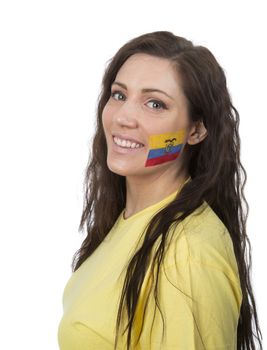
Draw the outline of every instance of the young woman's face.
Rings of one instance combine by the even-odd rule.
[[[170,62],[166,59],[159,58],[145,54],[134,54],[123,65],[120,69],[111,87],[111,95],[103,111],[102,120],[108,148],[107,163],[110,170],[122,176],[146,175],[157,172],[168,170],[172,167],[177,168],[177,163],[181,161],[182,149],[177,157],[171,160],[167,160],[163,157],[163,161],[158,164],[151,165],[148,161],[149,153],[151,149],[151,137],[161,138],[168,133],[175,133],[181,130],[185,130],[185,139],[183,143],[186,144],[186,136],[189,129],[189,120],[186,105],[186,100],[179,85],[179,79]],[[133,139],[144,146],[135,149],[136,145],[128,143],[132,148],[124,148],[125,144],[120,145],[116,145],[113,136],[115,134],[121,139]],[[151,91],[145,91],[145,89],[155,89],[160,90],[163,92]]]

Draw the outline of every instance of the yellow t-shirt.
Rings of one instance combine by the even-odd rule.
[[[159,289],[158,302],[164,321],[164,336],[162,340],[163,325],[161,314],[155,302],[153,293],[154,285],[148,300],[143,326],[143,330],[138,345],[133,349],[174,350],[232,350],[236,349],[237,328],[242,297],[237,265],[230,235],[223,223],[205,201],[199,208],[173,229],[164,260],[161,266],[158,284]],[[128,264],[135,251],[142,243],[141,233],[153,215],[173,199],[179,190],[177,190],[159,202],[144,209],[124,220],[122,212],[106,238],[94,252],[71,276],[64,290],[63,297],[63,306],[64,312],[58,330],[58,340],[61,350],[86,350],[91,349],[114,350],[116,320],[120,296]],[[142,286],[137,308],[136,325],[132,333],[133,341],[138,337],[143,317],[144,306],[151,281],[150,264]],[[124,339],[120,338],[118,350],[126,349],[126,334]]]

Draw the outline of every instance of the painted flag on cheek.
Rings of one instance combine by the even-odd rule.
[[[149,139],[149,150],[148,157],[145,164],[145,167],[151,166],[164,163],[168,161],[175,160],[179,155],[182,149],[184,143],[185,135],[185,130],[183,129],[177,132],[173,132],[162,134],[151,135]]]

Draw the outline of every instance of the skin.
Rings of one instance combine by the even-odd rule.
[[[186,99],[182,91],[178,75],[172,66],[169,60],[152,56],[140,53],[130,56],[117,73],[115,80],[126,85],[128,90],[114,83],[111,88],[111,93],[118,91],[115,95],[110,97],[102,113],[102,121],[108,147],[107,162],[109,169],[113,172],[126,177],[126,205],[123,217],[126,219],[147,207],[160,201],[178,189],[189,176],[188,170],[184,166],[184,151],[174,160],[148,167],[144,167],[149,151],[149,139],[150,135],[176,132],[182,129],[186,131],[184,143],[195,144],[202,141],[208,134],[202,122],[191,122],[188,115]],[[127,134],[140,141],[145,145],[141,150],[124,155],[113,150],[113,143],[112,132],[117,132],[121,134]],[[158,92],[141,93],[142,88],[154,88],[162,90],[173,98]],[[161,103],[165,103],[167,109],[162,108]]]

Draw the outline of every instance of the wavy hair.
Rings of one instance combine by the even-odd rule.
[[[117,317],[115,347],[117,347],[119,328],[122,318],[122,311],[127,310],[128,321],[127,328],[127,350],[130,348],[134,318],[140,292],[154,244],[160,236],[160,243],[153,257],[152,270],[157,266],[157,275],[154,293],[156,301],[159,270],[165,250],[166,240],[168,236],[170,225],[177,224],[193,212],[206,201],[225,225],[230,234],[238,267],[241,287],[243,295],[237,331],[237,349],[256,349],[256,343],[262,348],[262,336],[258,321],[257,311],[250,278],[251,260],[251,245],[246,232],[246,223],[249,207],[244,194],[244,187],[248,177],[240,159],[239,113],[233,105],[227,87],[225,74],[212,53],[206,47],[193,45],[191,41],[167,31],[156,31],[139,36],[125,43],[110,60],[105,70],[102,82],[102,88],[98,98],[96,128],[91,151],[85,173],[83,210],[80,222],[79,230],[86,228],[86,236],[80,248],[73,257],[72,268],[75,272],[81,265],[98,247],[110,231],[126,204],[126,190],[125,177],[111,172],[107,166],[107,145],[102,124],[102,112],[111,95],[111,86],[120,68],[131,55],[141,53],[167,59],[172,63],[182,83],[182,89],[187,100],[189,118],[193,121],[203,121],[209,135],[201,142],[196,145],[185,144],[186,161],[191,180],[184,185],[174,200],[152,217],[146,228],[144,241],[140,249],[134,254],[127,267],[127,271],[122,290]],[[256,334],[253,333],[253,322],[255,326]]]

